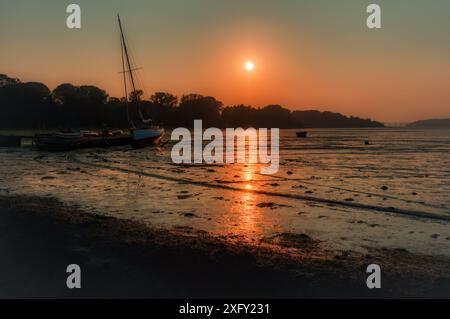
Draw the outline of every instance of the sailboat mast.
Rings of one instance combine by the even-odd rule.
[[[122,39],[122,36],[120,40],[121,46],[121,52],[122,68],[125,96],[126,105],[127,115],[127,119],[128,123],[132,128],[134,125],[131,121],[129,106],[128,95],[128,91],[126,75],[126,70],[124,58],[124,47]]]
[[[135,97],[135,101],[137,105],[138,113],[140,117],[143,122],[146,122],[141,111],[140,105],[139,96],[135,94],[136,92],[135,80],[133,74],[133,69],[132,69],[127,47],[123,31],[121,20],[119,14],[118,15],[118,19],[121,35],[123,50],[125,54],[126,63],[128,68],[129,69],[125,71],[129,74],[132,87],[132,92],[136,95]]]
[[[118,16],[118,20],[121,34],[122,43],[124,51],[128,69],[127,71],[129,72],[131,82],[133,90],[134,93],[136,91],[134,77],[133,75],[130,61],[128,51],[125,40],[122,26],[119,14]]]

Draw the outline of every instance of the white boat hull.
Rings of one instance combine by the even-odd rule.
[[[164,134],[164,129],[158,128],[147,128],[143,129],[133,129],[132,131],[135,147],[139,148],[143,148],[145,147],[159,145],[160,141]]]

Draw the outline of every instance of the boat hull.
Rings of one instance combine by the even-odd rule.
[[[19,136],[0,136],[0,147],[20,147],[21,145],[21,139],[23,139]]]
[[[164,129],[154,128],[148,128],[144,129],[135,129],[132,131],[134,142],[134,146],[137,148],[142,148],[159,145],[160,142],[164,134]]]
[[[54,152],[62,152],[84,148],[97,148],[113,146],[128,145],[132,144],[133,140],[132,136],[127,134],[102,137],[104,136],[85,136],[80,138],[63,136],[58,134],[56,135],[37,135],[34,139],[34,144],[39,151]]]

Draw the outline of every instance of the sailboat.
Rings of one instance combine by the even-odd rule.
[[[142,148],[150,146],[154,146],[159,144],[164,134],[164,129],[156,125],[152,125],[152,119],[145,119],[142,113],[139,97],[136,89],[134,71],[136,70],[133,66],[130,60],[129,53],[126,43],[120,16],[117,16],[120,30],[121,51],[123,75],[123,79],[125,92],[125,97],[127,105],[127,111],[128,121],[133,138],[133,143],[136,148]],[[138,123],[135,123],[130,116],[130,104],[136,103],[139,118]],[[129,84],[131,87],[131,92],[134,99],[130,99],[128,91]]]

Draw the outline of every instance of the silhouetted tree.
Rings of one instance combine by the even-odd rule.
[[[155,92],[149,99],[153,104],[169,108],[174,108],[178,106],[178,98],[177,96],[170,93],[164,92]]]
[[[82,86],[78,87],[71,84],[62,84],[55,88],[52,93],[52,100],[56,105],[62,108],[63,119],[62,120],[61,125],[75,127],[95,127],[103,124],[101,121],[102,115],[108,96],[106,92],[94,86]]]
[[[118,99],[120,98],[111,97],[108,101],[105,108],[102,114],[102,122],[109,127],[122,128],[128,128],[127,111],[127,103],[125,98]]]
[[[123,128],[130,127],[127,118],[128,113],[132,121],[137,124],[140,120],[136,100],[140,100],[139,105],[145,120],[150,118],[157,122],[162,123],[167,127],[175,127],[179,126],[192,127],[195,119],[202,119],[205,127],[274,127],[285,128],[308,127],[383,127],[381,123],[354,117],[347,117],[338,113],[313,111],[291,111],[279,105],[271,105],[258,109],[250,106],[242,105],[223,107],[222,103],[213,97],[196,94],[183,95],[180,101],[174,94],[163,92],[156,92],[147,100],[143,100],[143,91],[137,91],[130,94],[128,102],[126,98],[108,98],[108,94],[103,90],[97,87],[87,85],[77,86],[67,83],[59,85],[51,92],[44,84],[35,82],[23,83],[18,79],[12,78],[0,73],[0,128],[99,128],[105,126]]]
[[[257,122],[259,127],[273,127],[294,128],[302,126],[295,120],[290,110],[284,108],[279,105],[270,105],[263,108],[258,111]]]
[[[170,93],[162,92],[156,92],[151,96],[149,100],[151,105],[150,117],[160,124],[164,124],[169,125],[173,124],[175,120],[175,115],[178,104],[178,97]]]
[[[213,97],[207,96],[206,97],[198,94],[191,94],[182,96],[181,101],[179,107],[177,111],[177,122],[181,125],[187,127],[192,127],[194,123],[194,120],[199,119],[203,120],[204,126],[218,126],[220,118],[220,113],[223,103],[217,100]]]
[[[4,74],[0,74],[0,87],[7,85],[10,85],[20,83],[20,80],[15,78],[11,78]]]
[[[259,127],[258,120],[258,110],[250,106],[242,105],[238,105],[234,106],[225,107],[222,111],[221,118],[220,122],[222,127],[242,127],[246,128],[251,127]]]
[[[129,98],[130,102],[136,101],[140,101],[142,100],[143,92],[142,90],[137,90],[129,93]]]
[[[4,77],[2,79],[2,86],[0,86],[0,119],[2,127],[9,128],[18,128],[37,127],[41,126],[42,117],[46,110],[48,102],[48,98],[50,91],[45,84],[33,82],[23,83],[13,80],[9,80]]]
[[[292,113],[294,118],[300,122],[306,127],[325,128],[344,127],[348,128],[367,127],[382,127],[385,126],[381,123],[373,121],[369,119],[363,119],[355,117],[347,117],[341,114],[332,112],[322,112],[314,110],[310,110],[306,111],[295,111]]]

